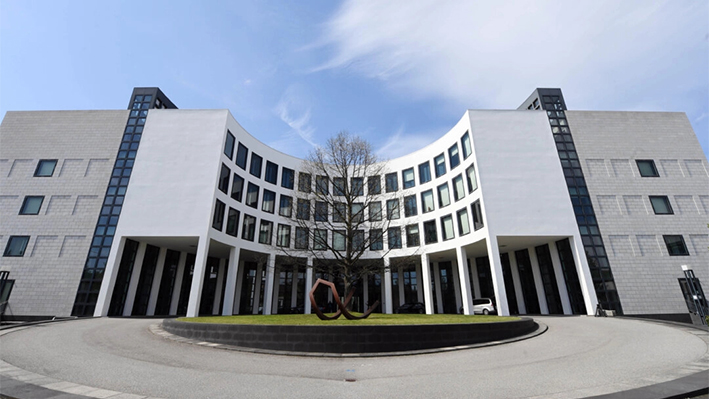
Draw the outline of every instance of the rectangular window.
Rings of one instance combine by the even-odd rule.
[[[355,177],[351,178],[351,194],[355,196],[363,196],[364,194],[364,179],[361,177]]]
[[[212,227],[220,232],[222,230],[223,226],[225,207],[224,203],[216,199],[216,203],[214,211]]]
[[[410,188],[415,186],[415,180],[414,169],[410,168],[403,171],[402,174],[403,188],[405,189]]]
[[[279,211],[279,215],[282,216],[290,218],[292,215],[292,197],[283,195],[280,196]]]
[[[344,231],[342,230],[337,230],[333,231],[333,244],[332,246],[335,251],[344,251],[346,247],[346,236]]]
[[[250,168],[250,174],[258,178],[261,178],[262,162],[263,161],[262,157],[252,152]]]
[[[674,214],[668,197],[666,196],[650,196],[649,198],[653,208],[655,214],[661,215],[668,214]]]
[[[252,216],[245,214],[243,222],[242,231],[242,239],[250,241],[254,240],[256,222],[256,218]]]
[[[460,162],[459,152],[457,144],[454,144],[454,145],[450,147],[448,151],[449,155],[450,168],[451,170],[458,166]]]
[[[259,235],[258,242],[262,244],[271,245],[272,239],[272,233],[273,223],[269,221],[266,221],[262,219],[260,223]]]
[[[428,161],[424,162],[418,166],[419,172],[419,180],[420,184],[423,184],[431,180],[431,176],[430,165]]]
[[[638,167],[639,171],[641,177],[659,177],[659,174],[654,162],[654,160],[635,160]]]
[[[335,177],[333,180],[333,194],[336,196],[345,196],[346,190],[346,182],[345,178],[339,177]]]
[[[466,175],[469,193],[471,193],[476,190],[478,186],[476,177],[474,164],[470,164],[472,165],[466,169]]]
[[[392,227],[387,229],[388,239],[388,249],[398,249],[402,247],[401,234],[401,229],[398,227]]]
[[[346,222],[347,214],[348,210],[346,204],[342,203],[335,203],[334,211],[332,217],[332,221],[336,223]]]
[[[57,164],[57,159],[51,160],[39,160],[34,175],[36,177],[50,177],[53,175],[55,168]]]
[[[327,176],[316,176],[316,193],[320,195],[328,195],[329,193],[329,184]]]
[[[396,173],[390,173],[385,175],[385,189],[387,193],[394,192],[398,191],[398,178]]]
[[[3,256],[8,257],[23,257],[30,237],[28,236],[10,236],[7,243]]]
[[[370,250],[376,251],[379,250],[383,250],[383,237],[382,230],[380,229],[374,229],[369,231]]]
[[[420,244],[419,230],[418,223],[414,225],[410,225],[406,226],[406,239],[407,247],[412,247],[419,246]]]
[[[233,155],[235,143],[235,138],[231,133],[230,131],[227,131],[227,135],[224,148],[224,154],[231,160],[233,159]]]
[[[298,190],[302,192],[309,193],[311,192],[311,175],[309,174],[300,172],[298,176]]]
[[[43,202],[44,196],[26,196],[23,201],[19,214],[22,215],[38,215],[41,208]]]
[[[454,199],[455,201],[459,201],[461,199],[465,196],[465,190],[462,175],[457,175],[453,180],[454,195]]]
[[[306,199],[298,199],[297,202],[297,207],[296,218],[298,219],[305,220],[309,220],[310,218],[310,201]]]
[[[262,211],[270,213],[274,213],[275,209],[275,200],[276,196],[275,192],[273,192],[269,190],[264,189],[262,203]]]
[[[232,198],[240,203],[242,200],[243,189],[244,183],[244,179],[236,174],[234,174],[233,177],[231,197]]]
[[[445,183],[437,187],[439,203],[439,207],[442,208],[449,205],[450,204],[450,200],[449,189],[447,183]]]
[[[247,187],[247,192],[245,204],[253,208],[257,208],[258,204],[259,191],[259,187],[249,182]]]
[[[430,212],[434,210],[434,203],[433,194],[432,190],[428,190],[421,193],[422,207],[422,213],[425,213]]]
[[[463,208],[457,212],[458,226],[459,232],[459,236],[463,236],[470,233],[470,228],[468,214],[467,209]]]
[[[323,229],[316,229],[314,232],[313,250],[323,250],[327,249],[327,242],[328,234],[327,230]]]
[[[662,235],[665,242],[668,252],[670,256],[689,256],[689,253],[682,235]]]
[[[367,178],[368,186],[368,194],[371,195],[380,194],[381,192],[381,177],[377,175],[378,176],[372,176]]]
[[[364,205],[361,203],[353,203],[351,209],[351,217],[352,223],[362,223],[364,220]]]
[[[445,158],[444,154],[441,154],[434,159],[436,177],[439,177],[445,174],[446,172]]]
[[[226,230],[226,234],[237,237],[238,233],[238,228],[239,218],[240,214],[238,210],[229,207],[228,214]]]
[[[370,221],[381,221],[382,219],[382,209],[381,202],[371,202],[369,208],[369,215]]]
[[[295,249],[309,249],[309,229],[301,227],[296,227],[295,232],[296,235],[295,240]]]
[[[237,149],[237,154],[235,164],[245,171],[246,168],[247,161],[248,155],[248,150],[243,144],[239,143]]]
[[[365,244],[364,239],[364,231],[362,230],[355,230],[353,233],[352,244],[353,250],[356,251],[360,252],[364,250],[365,249],[364,244]]]
[[[316,222],[327,222],[328,220],[328,206],[327,202],[323,201],[316,201],[315,203],[314,218]]]
[[[447,215],[441,218],[442,235],[442,239],[445,241],[454,238],[454,233],[453,220],[451,215]]]
[[[294,170],[287,168],[282,168],[281,182],[281,186],[288,189],[293,189],[294,187]]]
[[[473,219],[474,230],[478,230],[484,226],[480,202],[481,201],[477,200],[471,206],[472,211]]]
[[[291,226],[287,225],[279,224],[277,232],[277,241],[276,245],[280,247],[290,247],[290,242]]]
[[[231,172],[229,168],[224,164],[222,164],[219,181],[219,187],[218,185],[219,190],[226,194],[228,193],[229,183],[229,178],[231,174]]]
[[[417,215],[417,203],[415,194],[414,195],[408,196],[404,197],[404,205],[405,217],[409,217]]]
[[[277,184],[278,172],[278,165],[267,160],[266,165],[266,170],[264,179],[268,182],[272,184]]]
[[[387,219],[390,220],[394,220],[399,219],[400,215],[399,214],[399,200],[397,199],[391,199],[393,200],[388,200],[386,201],[387,211]]]
[[[424,240],[425,244],[430,244],[437,243],[437,235],[435,219],[430,221],[424,222],[423,226],[424,228]]]
[[[472,148],[470,139],[469,134],[467,131],[461,138],[461,142],[463,154],[464,159],[467,159],[472,153]]]

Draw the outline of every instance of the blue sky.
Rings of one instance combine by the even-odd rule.
[[[537,87],[562,87],[570,110],[685,111],[707,155],[709,151],[709,1],[533,1],[482,2],[464,1],[269,1],[60,1],[0,0],[0,115],[9,110],[125,109],[133,86],[159,86],[178,107],[195,109],[228,108],[245,129],[262,141],[286,153],[304,158],[311,148],[343,129],[366,137],[384,158],[393,158],[425,146],[450,129],[468,109],[514,109]]]

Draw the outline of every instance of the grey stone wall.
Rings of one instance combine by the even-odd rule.
[[[70,315],[84,264],[128,115],[128,111],[40,111],[36,112],[7,112],[0,128],[0,240],[0,250],[4,251],[10,235],[29,235],[30,239],[23,257],[0,257],[0,270],[8,270],[15,283],[6,312],[10,315],[47,315],[66,316]],[[26,195],[41,195],[45,197],[38,215],[18,215]],[[58,159],[53,177],[33,177],[39,159]]]

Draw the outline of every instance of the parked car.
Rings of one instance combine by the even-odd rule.
[[[473,299],[473,310],[474,314],[482,314],[486,315],[491,314],[497,314],[496,308],[493,300],[489,298],[479,298],[477,299]]]
[[[424,314],[425,312],[425,307],[423,303],[417,302],[415,303],[406,303],[402,305],[398,308],[396,309],[396,313],[413,313]]]

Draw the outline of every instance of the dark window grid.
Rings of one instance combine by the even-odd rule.
[[[272,184],[277,184],[278,178],[278,165],[267,160],[266,165],[266,169],[265,173],[264,180]]]
[[[250,167],[249,170],[250,174],[258,178],[261,178],[263,159],[262,157],[253,152],[252,151]]]
[[[663,235],[663,239],[666,245],[668,252],[670,256],[688,256],[690,255],[683,237],[682,235]]]

